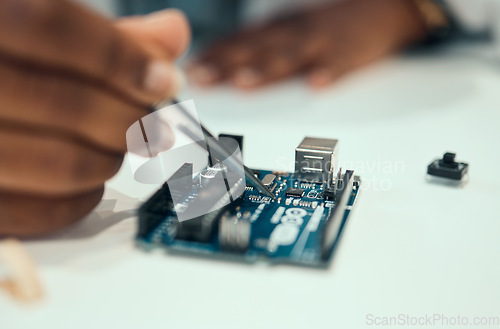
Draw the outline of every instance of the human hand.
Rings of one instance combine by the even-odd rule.
[[[197,83],[207,86],[227,81],[240,88],[254,88],[299,74],[304,73],[309,84],[315,87],[321,87],[329,84],[351,71],[397,51],[411,43],[423,39],[426,33],[425,26],[415,5],[410,0],[350,0],[330,4],[302,13],[286,17],[261,26],[251,28],[212,45],[196,59],[188,69],[189,77]]]
[[[96,206],[102,195],[105,181],[116,173],[121,165],[126,148],[125,133],[130,125],[148,113],[147,109],[149,105],[174,95],[178,87],[173,62],[184,50],[189,40],[189,28],[183,15],[176,11],[165,11],[150,16],[129,18],[116,24],[68,0],[0,0],[0,235],[16,235],[21,236],[42,234],[62,228],[83,217]],[[162,148],[166,149],[174,143],[171,131],[165,126]]]

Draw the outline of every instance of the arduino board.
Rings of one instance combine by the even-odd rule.
[[[287,263],[325,268],[330,262],[358,195],[361,179],[351,170],[343,171],[337,167],[337,140],[306,137],[296,149],[295,172],[281,172],[266,170],[252,170],[262,183],[277,197],[274,201],[240,178],[231,179],[231,172],[220,163],[213,164],[193,177],[192,164],[184,164],[139,210],[139,226],[136,242],[142,248],[148,250],[160,247],[172,253],[187,254],[249,262],[265,259],[275,263]],[[212,208],[215,210],[182,221],[180,214],[186,207],[207,196],[219,198],[221,206]],[[220,195],[209,186],[217,176],[223,177],[227,187]],[[184,188],[172,190],[171,180],[175,180]],[[230,196],[241,187],[242,194],[234,198]],[[226,135],[236,139],[241,146],[243,137]]]

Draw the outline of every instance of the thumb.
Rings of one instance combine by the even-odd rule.
[[[117,27],[135,40],[148,51],[161,58],[173,60],[181,55],[186,50],[191,38],[191,33],[188,21],[183,13],[174,9],[169,9],[143,16],[135,16],[121,19],[116,22]]]

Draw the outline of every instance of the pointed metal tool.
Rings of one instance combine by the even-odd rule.
[[[246,179],[261,193],[270,197],[273,201],[277,197],[256,177],[252,170],[245,166],[243,162],[239,158],[232,156],[223,144],[218,141],[211,132],[188,111],[176,98],[172,99],[172,104],[178,108],[183,116],[189,120],[195,127],[200,126],[211,153],[213,152],[221,159],[225,159],[230,166],[237,168],[243,168]],[[196,132],[191,134],[186,134],[189,138],[193,139],[193,136],[197,136]],[[185,131],[188,127],[183,127]],[[152,111],[157,110],[153,108]]]

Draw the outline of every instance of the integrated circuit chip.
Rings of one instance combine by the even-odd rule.
[[[286,196],[301,197],[304,195],[305,190],[300,188],[289,187],[286,191]]]

